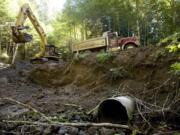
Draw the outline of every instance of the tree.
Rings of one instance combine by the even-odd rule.
[[[1,2],[0,7],[0,23],[3,23],[7,21],[5,20],[9,20],[9,18],[7,8],[7,0],[0,0],[0,4]]]

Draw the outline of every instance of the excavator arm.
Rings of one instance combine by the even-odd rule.
[[[15,23],[15,26],[12,26],[13,41],[16,43],[23,43],[30,42],[32,40],[32,36],[24,32],[22,32],[22,30],[27,29],[29,28],[26,26],[24,26],[24,23],[28,17],[29,19],[37,32],[39,36],[41,41],[40,45],[40,49],[39,53],[35,55],[35,58],[40,58],[44,57],[45,53],[45,48],[47,44],[46,35],[43,29],[35,16],[32,11],[28,4],[23,4],[18,14],[17,19]]]

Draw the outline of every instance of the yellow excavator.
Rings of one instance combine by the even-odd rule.
[[[30,28],[28,26],[24,26],[24,23],[28,17],[37,32],[39,36],[41,41],[40,45],[40,49],[39,53],[38,53],[31,59],[31,63],[32,62],[36,61],[45,62],[49,60],[53,60],[58,61],[59,59],[58,55],[55,50],[56,50],[56,47],[53,45],[48,45],[45,32],[44,31],[37,19],[33,13],[28,3],[22,5],[19,12],[14,26],[12,26],[12,33],[13,41],[18,44],[21,43],[25,43],[29,42],[33,39],[31,35],[22,31],[22,30]]]

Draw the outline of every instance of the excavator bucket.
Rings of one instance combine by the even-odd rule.
[[[27,33],[21,32],[19,30],[18,31],[16,27],[12,27],[12,29],[13,41],[16,43],[23,43],[30,42],[33,38],[31,37],[33,36]]]
[[[33,38],[32,35],[25,33],[23,33],[23,35],[22,39],[24,42],[28,42],[32,41]]]
[[[33,38],[31,37],[33,36],[26,33],[21,33],[21,34],[17,36],[18,35],[13,35],[13,41],[16,43],[23,43],[30,42]]]

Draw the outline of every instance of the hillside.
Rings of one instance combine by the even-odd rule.
[[[179,60],[179,53],[164,53],[164,47],[143,47],[135,49],[111,53],[106,54],[102,52],[98,53],[93,53],[87,52],[69,61],[56,63],[49,62],[49,63],[33,65],[26,62],[17,63],[16,65],[0,70],[0,92],[1,98],[12,98],[17,101],[19,101],[32,107],[56,121],[65,122],[73,122],[73,118],[78,117],[75,122],[96,122],[96,119],[91,116],[86,114],[95,107],[102,101],[107,98],[122,95],[128,95],[136,99],[137,103],[139,104],[139,108],[136,108],[136,112],[130,125],[134,130],[144,134],[149,133],[153,133],[174,132],[179,130],[180,116],[179,118],[180,108],[179,109],[180,102],[179,87],[180,83],[179,76],[175,74],[172,71],[171,65]],[[27,107],[8,99],[0,100],[0,119],[17,120],[37,120],[41,118]],[[9,123],[10,124],[2,123],[0,129],[10,132],[19,132],[21,128],[17,124]],[[79,128],[79,132],[82,131],[86,134],[95,134],[95,132],[102,134],[103,128],[91,130],[92,127],[88,128]],[[33,129],[38,133],[45,132],[47,128],[45,125],[42,131],[38,128],[25,128],[25,130],[31,133]],[[108,131],[114,134],[120,132],[117,129],[107,128]],[[56,134],[60,131],[58,129],[54,130],[50,128],[48,132]],[[129,131],[123,131],[124,133],[131,134]],[[142,114],[139,112],[145,112],[146,112]],[[145,126],[139,126],[143,124]]]

